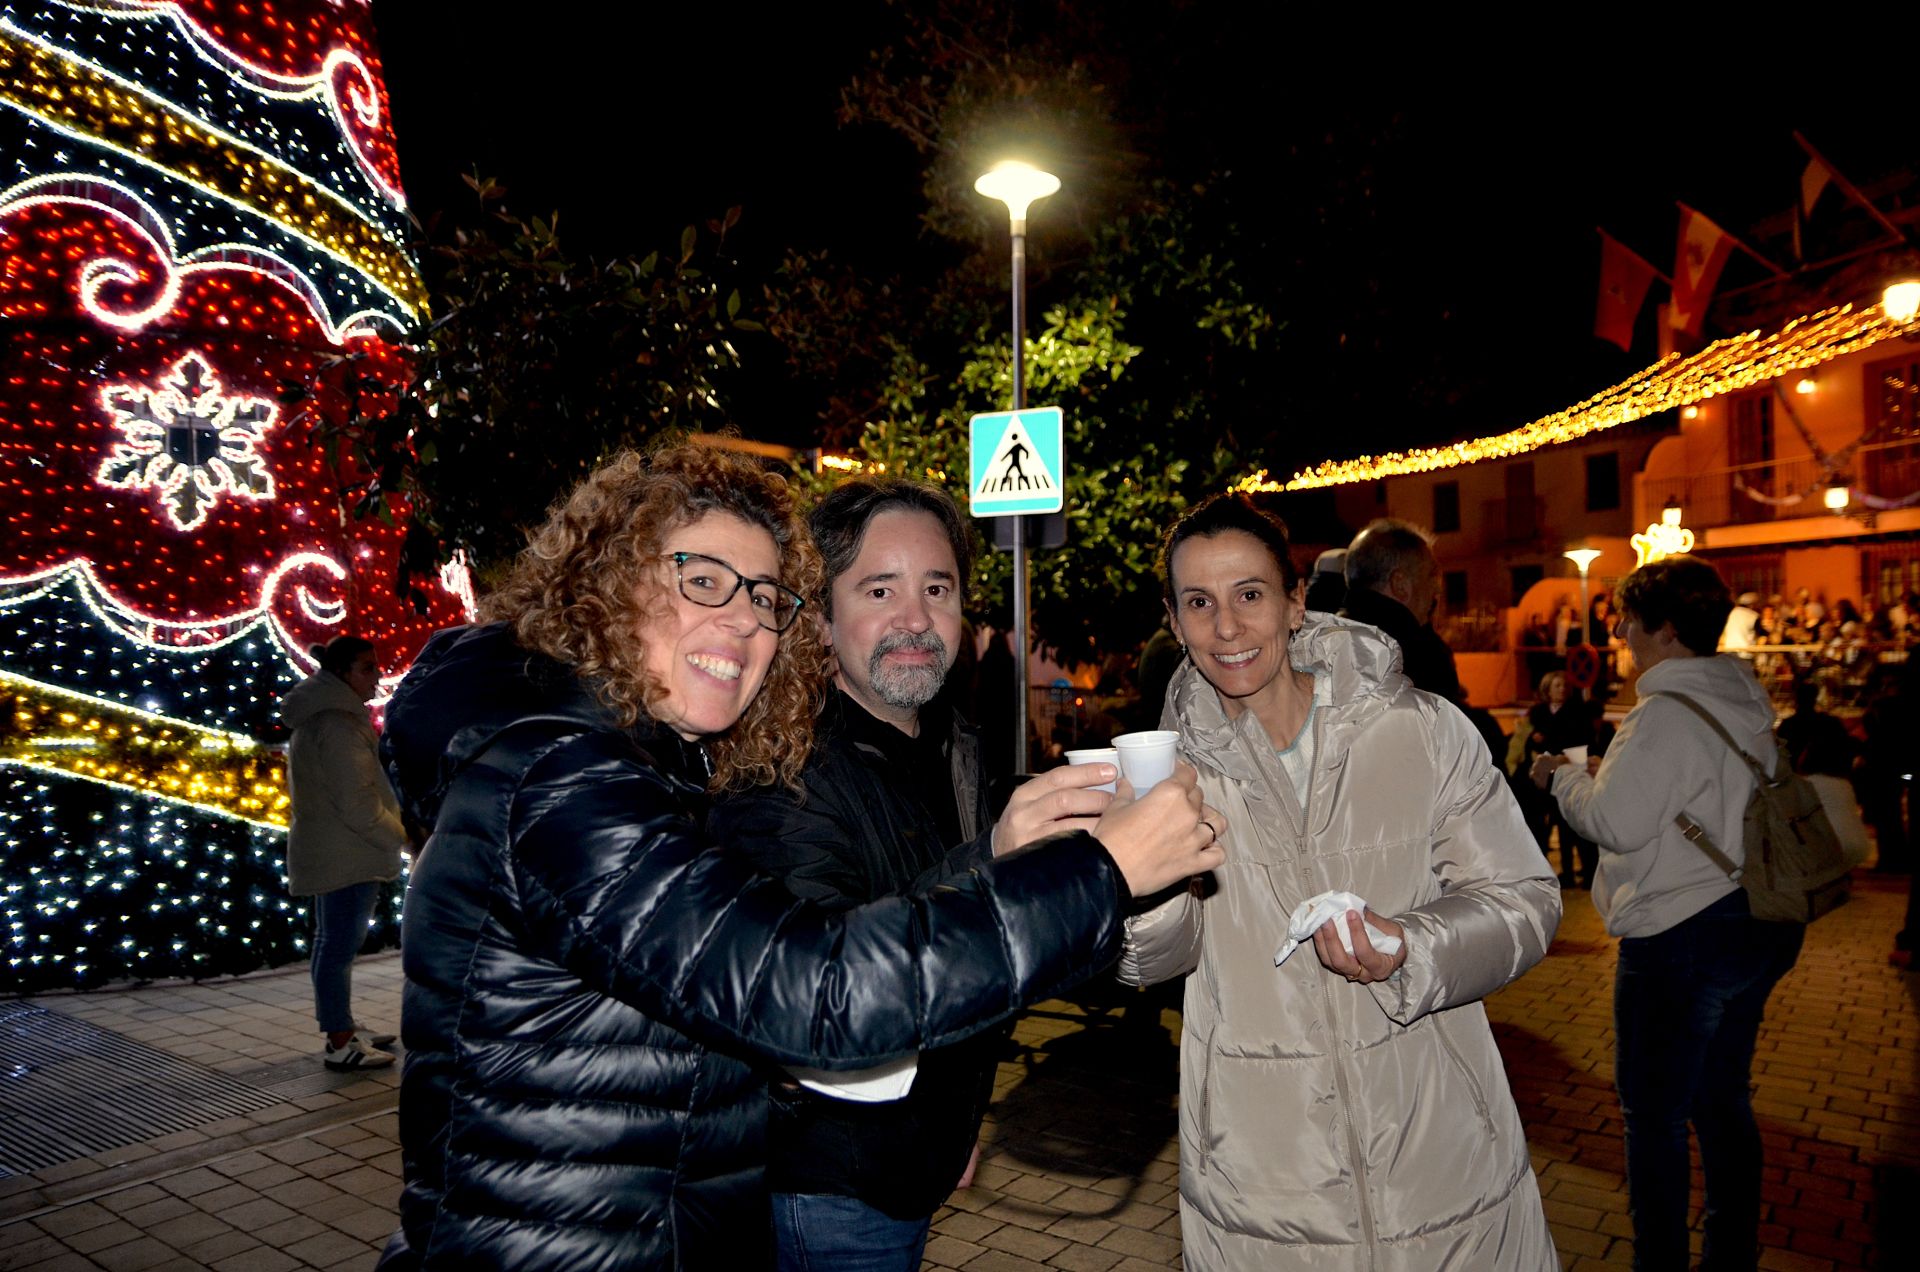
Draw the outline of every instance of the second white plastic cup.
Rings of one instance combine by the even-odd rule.
[[[1145,795],[1154,785],[1173,776],[1179,733],[1167,730],[1152,730],[1119,735],[1112,740],[1121,772],[1133,787],[1136,797]]]
[[[1065,757],[1069,765],[1078,766],[1098,763],[1119,764],[1118,751],[1113,748],[1066,750]],[[1097,785],[1090,788],[1111,793],[1116,791],[1117,778],[1116,781]]]
[[[1564,747],[1563,754],[1576,765],[1584,766],[1588,756],[1588,747],[1583,745]]]

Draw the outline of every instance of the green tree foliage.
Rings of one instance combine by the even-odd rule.
[[[1162,130],[1131,111],[1124,34],[1111,27],[1108,6],[1068,3],[1035,6],[951,1],[902,9],[903,31],[843,93],[843,121],[884,126],[909,139],[925,161],[926,230],[949,245],[930,277],[858,278],[823,253],[792,257],[769,292],[768,325],[819,405],[823,437],[889,472],[936,478],[966,500],[968,416],[1011,403],[1006,210],[970,188],[991,155],[1020,154],[1062,175],[1063,192],[1036,205],[1030,217],[1030,322],[1025,355],[1027,402],[1062,407],[1066,418],[1068,545],[1034,553],[1034,615],[1040,638],[1074,660],[1135,648],[1160,620],[1159,586],[1150,569],[1160,533],[1187,503],[1264,460],[1275,412],[1276,283],[1263,221],[1229,174],[1173,176],[1167,164],[1152,172],[1137,144]],[[1004,619],[1010,560],[986,551],[974,582],[979,606]]]
[[[357,516],[393,517],[398,504],[410,513],[402,588],[454,551],[464,551],[483,580],[512,558],[547,508],[608,454],[624,446],[643,446],[665,431],[717,426],[725,421],[715,380],[739,361],[731,336],[760,327],[742,316],[739,291],[722,291],[724,237],[740,216],[736,207],[701,231],[687,226],[674,250],[602,261],[573,259],[562,247],[555,218],[523,218],[506,210],[495,182],[469,177],[481,214],[477,226],[423,235],[422,254],[435,317],[404,338],[413,354],[403,383],[375,374],[364,356],[347,351],[321,371],[321,383],[340,391],[337,399],[314,384],[288,385],[282,399],[298,406],[315,440],[334,455],[343,506]]]

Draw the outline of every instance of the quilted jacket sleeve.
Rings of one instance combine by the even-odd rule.
[[[812,790],[803,803],[785,788],[765,788],[723,799],[708,817],[709,836],[726,851],[738,854],[762,872],[782,878],[793,895],[834,908],[848,908],[885,889],[877,889],[864,866],[854,837],[873,832],[833,792]],[[955,848],[901,891],[917,895],[985,864],[992,859],[991,832]]]
[[[859,1068],[960,1040],[1110,964],[1118,951],[1124,885],[1108,854],[1092,837],[1080,833],[994,862],[923,895],[888,898],[837,914],[801,898],[733,853],[715,851],[662,777],[604,735],[585,735],[557,747],[531,766],[510,811],[511,867],[532,942],[587,983],[704,1041],[783,1064],[825,1068]]]
[[[1123,945],[1116,975],[1123,984],[1148,987],[1193,972],[1199,961],[1204,910],[1201,900],[1191,888],[1182,888],[1163,902],[1126,919]]]
[[[727,852],[734,853],[760,871],[782,879],[794,896],[845,909],[874,892],[866,873],[849,845],[857,825],[823,792],[811,792],[803,804],[784,788],[759,790],[725,798],[709,813],[708,826],[712,838]]]
[[[1394,918],[1406,927],[1408,957],[1396,977],[1369,986],[1386,1015],[1404,1025],[1430,1012],[1481,998],[1518,978],[1544,956],[1560,921],[1561,895],[1550,868],[1526,826],[1510,788],[1488,760],[1486,744],[1460,712],[1441,705],[1434,713],[1432,752],[1441,769],[1429,855],[1442,895]]]

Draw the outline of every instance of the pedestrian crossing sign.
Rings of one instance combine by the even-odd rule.
[[[1063,509],[1063,412],[1058,406],[974,415],[971,420],[971,512],[977,517],[1056,513]]]

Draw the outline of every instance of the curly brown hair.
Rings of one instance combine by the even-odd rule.
[[[743,456],[692,442],[659,447],[647,455],[625,450],[603,465],[551,510],[503,582],[482,604],[484,617],[509,623],[519,643],[570,666],[624,726],[656,713],[667,689],[645,671],[646,649],[640,633],[648,615],[670,600],[663,572],[654,568],[669,533],[712,512],[727,513],[770,532],[780,552],[780,583],[810,600],[822,594],[823,567],[785,479]],[[782,633],[766,682],[733,727],[707,741],[715,770],[709,785],[714,792],[779,782],[797,790],[826,682],[826,656],[817,624],[802,618]]]

